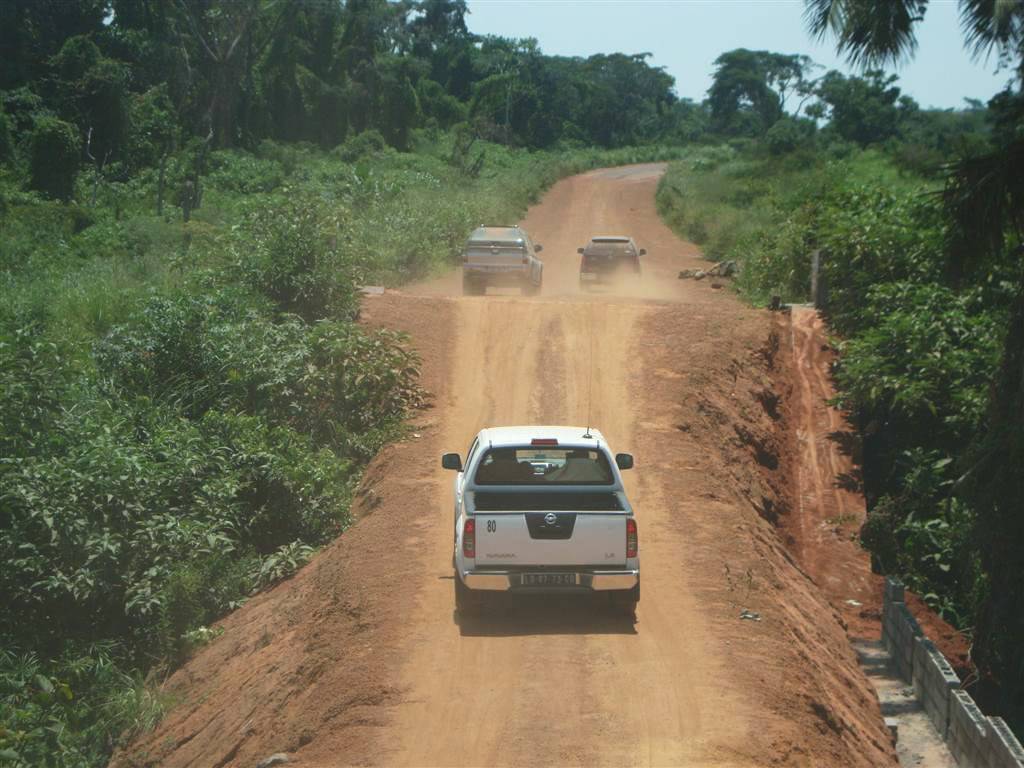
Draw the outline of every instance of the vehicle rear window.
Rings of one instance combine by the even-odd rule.
[[[523,447],[519,448],[492,448],[485,453],[478,466],[475,476],[475,483],[481,485],[606,485],[614,483],[614,476],[606,456],[602,451],[589,448]]]
[[[609,257],[623,255],[633,255],[633,249],[627,243],[617,242],[613,243],[601,242],[591,242],[585,249],[584,254],[589,257]]]
[[[494,253],[509,254],[517,254],[522,253],[525,249],[525,245],[508,243],[506,244],[497,244],[473,242],[467,245],[466,250],[474,254],[490,254]]]

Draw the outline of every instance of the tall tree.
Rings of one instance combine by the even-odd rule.
[[[78,0],[71,2],[64,0],[3,0],[0,4],[0,51],[4,52],[0,60],[0,90],[15,88],[46,74],[50,58],[58,52],[68,38],[78,35],[97,35],[103,32],[105,19],[109,10],[108,0]]]
[[[788,99],[793,93],[808,94],[808,75],[815,65],[807,56],[782,54],[766,51],[753,51],[741,48],[723,53],[714,62],[716,68],[708,97],[713,125],[721,132],[737,135],[761,135],[785,114]]]
[[[819,82],[816,89],[817,95],[826,108],[831,128],[845,140],[855,142],[863,146],[885,140],[899,133],[903,117],[916,111],[916,104],[908,97],[901,97],[900,88],[894,84],[899,80],[895,75],[887,75],[883,70],[868,70],[864,77],[846,76],[836,71],[829,71]]]
[[[252,67],[267,45],[274,39],[280,22],[291,9],[293,1],[283,0],[176,0],[176,7],[180,14],[203,63],[208,87],[208,105],[203,119],[216,146],[233,146],[238,138],[237,116],[245,111],[239,99],[245,89],[251,90]]]

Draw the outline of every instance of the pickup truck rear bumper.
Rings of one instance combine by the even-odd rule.
[[[464,584],[470,589],[485,591],[506,591],[519,590],[532,592],[553,591],[610,591],[631,589],[639,584],[639,569],[609,570],[575,572],[576,584],[560,586],[522,586],[522,572],[489,570],[485,571],[463,571],[461,575]],[[572,574],[572,568],[566,568],[564,572]]]

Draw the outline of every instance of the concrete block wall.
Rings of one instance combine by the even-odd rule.
[[[988,737],[988,721],[968,693],[962,690],[956,690],[951,697],[950,722],[946,741],[951,753],[960,766],[988,766],[986,751]]]
[[[968,693],[960,688],[960,680],[939,650],[927,639],[905,605],[903,585],[889,578],[886,583],[883,610],[883,640],[898,674],[913,685],[916,697],[945,741],[957,763],[965,768],[1024,768],[1024,749],[1002,718],[985,716]]]
[[[999,717],[990,717],[988,720],[993,761],[991,765],[999,767],[1006,766],[1024,766],[1024,747],[1016,737],[1005,721]]]
[[[916,697],[920,701],[940,736],[946,737],[949,719],[951,692],[960,688],[960,680],[945,658],[929,639],[923,637],[916,637],[912,666],[912,680]]]
[[[904,589],[901,583],[887,578],[883,611],[883,641],[900,677],[910,683],[913,678],[913,660],[917,639],[923,637],[923,633],[918,623],[904,603]]]

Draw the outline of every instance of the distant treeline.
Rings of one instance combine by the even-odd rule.
[[[105,178],[122,180],[180,151],[191,150],[200,176],[208,150],[236,147],[255,149],[261,140],[312,142],[328,150],[369,130],[400,151],[410,150],[414,130],[456,131],[466,137],[533,149],[594,146],[603,148],[735,138],[764,138],[777,153],[812,143],[891,144],[903,162],[919,171],[936,165],[956,150],[977,145],[985,130],[984,105],[972,101],[965,110],[924,110],[898,89],[894,78],[874,69],[861,77],[821,71],[807,56],[737,49],[717,58],[713,83],[703,104],[676,97],[673,77],[649,63],[649,53],[564,57],[543,55],[535,40],[473,35],[467,28],[465,0],[351,0],[332,2],[315,0],[10,0],[0,5],[0,160],[20,159],[33,188],[60,199],[69,199],[79,164],[101,168]]]

